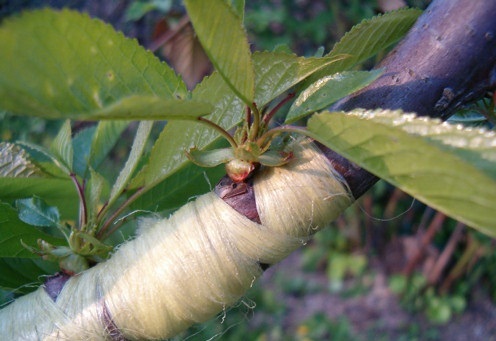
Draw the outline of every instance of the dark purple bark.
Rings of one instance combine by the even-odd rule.
[[[48,277],[44,285],[44,289],[46,293],[50,296],[53,301],[57,301],[56,300],[59,295],[65,284],[70,278],[71,276],[67,274],[60,272],[52,276]]]

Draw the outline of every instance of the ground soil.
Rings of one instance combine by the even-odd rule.
[[[303,278],[309,286],[323,289],[305,293],[301,295],[289,295],[278,293],[279,299],[286,303],[287,309],[283,320],[284,328],[293,329],[303,321],[320,312],[325,314],[332,320],[338,320],[344,318],[349,321],[354,340],[446,340],[457,341],[496,340],[496,307],[482,290],[477,290],[472,294],[464,313],[453,317],[449,323],[442,325],[433,324],[421,313],[411,313],[400,303],[400,299],[392,292],[388,286],[387,276],[383,264],[376,259],[370,260],[370,267],[366,272],[374,274],[365,279],[368,289],[349,297],[343,297],[346,287],[338,293],[332,293],[327,289],[329,285],[327,277],[323,272],[304,272],[300,264],[300,252],[296,252],[285,260],[267,271],[261,279],[261,286],[271,290],[278,290],[274,280],[277,275],[290,280],[294,278]],[[356,286],[356,280],[351,279],[344,286]],[[255,309],[254,321],[258,320]]]

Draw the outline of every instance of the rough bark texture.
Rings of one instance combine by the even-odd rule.
[[[332,107],[332,110],[350,110],[356,108],[376,109],[374,108],[399,109],[421,115],[446,119],[461,105],[481,97],[488,91],[496,87],[496,1],[478,0],[438,0],[433,2],[417,22],[404,40],[388,55],[378,67],[384,69],[384,74],[370,85],[358,93],[342,100]],[[326,155],[347,180],[355,198],[359,197],[377,181],[376,177],[345,159],[333,151],[325,150]]]

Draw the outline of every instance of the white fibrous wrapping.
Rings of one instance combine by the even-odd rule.
[[[275,264],[307,241],[313,233],[324,227],[339,215],[353,201],[347,189],[326,158],[308,140],[301,140],[293,146],[295,158],[285,167],[263,169],[256,177],[254,186],[257,208],[262,224],[257,224],[237,212],[213,193],[201,196],[181,208],[169,218],[157,221],[145,220],[153,226],[143,226],[139,237],[119,247],[109,260],[71,278],[65,285],[54,303],[42,287],[33,293],[20,298],[0,311],[0,340],[109,340],[109,318],[125,338],[132,339],[162,339],[174,336],[195,323],[206,321],[239,300],[262,272],[260,263]]]

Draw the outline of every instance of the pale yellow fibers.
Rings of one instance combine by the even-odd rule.
[[[344,186],[344,182],[339,180],[339,174],[337,174],[328,160],[309,140],[305,139],[299,142],[301,150],[296,150],[298,156],[286,167],[266,168],[260,176],[255,180],[255,188],[257,207],[262,224],[280,232],[288,235],[305,239],[331,222],[351,204],[350,195]]]
[[[295,144],[295,160],[285,167],[265,170],[255,180],[256,200],[262,223],[257,224],[239,214],[213,193],[207,194],[184,206],[168,219],[159,220],[151,227],[145,227],[136,239],[121,246],[109,260],[69,280],[55,303],[41,289],[0,311],[0,339],[53,340],[57,339],[80,340],[100,340],[105,338],[103,308],[105,303],[115,324],[128,339],[161,339],[173,336],[195,323],[205,321],[237,301],[261,273],[259,262],[272,264],[280,260],[307,240],[309,236],[335,218],[351,201],[346,189],[336,177],[326,159],[305,140]]]

